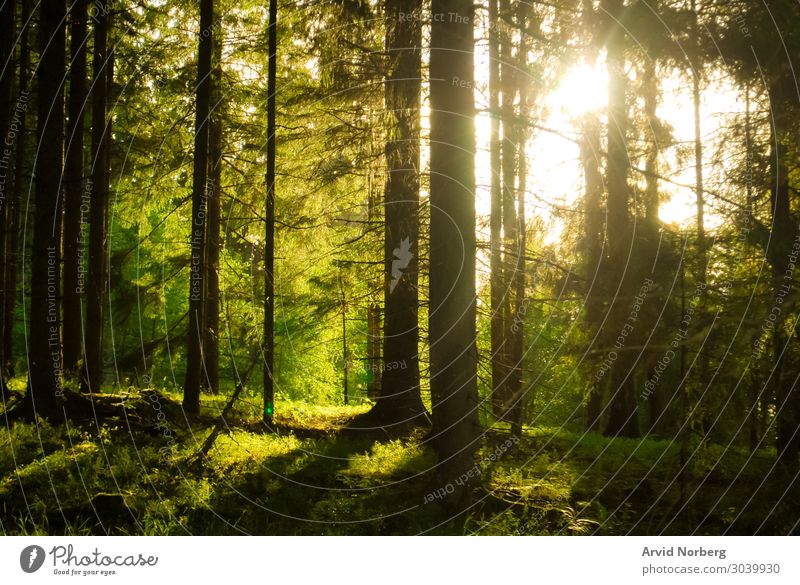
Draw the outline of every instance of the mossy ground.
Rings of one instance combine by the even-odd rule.
[[[65,424],[9,422],[0,430],[0,532],[7,534],[367,534],[786,534],[798,531],[800,487],[793,472],[774,467],[774,454],[766,451],[752,454],[715,445],[695,444],[683,456],[677,443],[660,440],[611,439],[561,428],[527,428],[512,448],[499,449],[511,436],[506,428],[488,431],[476,460],[481,472],[470,509],[454,520],[434,495],[443,486],[436,473],[436,457],[424,443],[423,431],[396,440],[342,432],[348,421],[368,407],[317,407],[294,403],[277,403],[276,433],[264,433],[252,404],[243,399],[200,468],[189,462],[210,432],[225,399],[210,397],[205,400],[201,417],[189,425],[181,413],[177,396],[164,391],[154,395],[131,390],[124,398],[132,418],[119,417],[99,423]]]

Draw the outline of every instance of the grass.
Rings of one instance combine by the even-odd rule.
[[[791,503],[800,497],[793,474],[774,469],[769,452],[753,454],[716,445],[694,445],[692,460],[682,462],[679,446],[669,441],[614,439],[558,428],[529,428],[511,449],[499,449],[509,434],[488,432],[476,457],[481,474],[471,509],[455,523],[439,502],[427,496],[443,486],[436,476],[436,457],[418,435],[386,441],[340,433],[347,421],[367,408],[278,403],[278,434],[260,433],[256,412],[244,401],[231,418],[229,432],[220,434],[201,469],[189,468],[189,458],[208,435],[224,400],[211,396],[204,404],[205,415],[189,429],[178,413],[176,397],[164,392],[160,396],[170,436],[148,427],[129,430],[122,419],[82,427],[16,422],[0,430],[0,530],[6,534],[418,534],[684,534],[786,534],[794,530],[800,513]],[[132,391],[126,399],[131,409],[146,413],[153,403]]]

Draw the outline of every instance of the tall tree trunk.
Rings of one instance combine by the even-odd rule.
[[[439,467],[443,481],[453,482],[454,490],[447,501],[451,508],[460,511],[470,498],[470,472],[474,467],[473,456],[479,441],[477,382],[475,269],[476,248],[475,233],[474,119],[473,80],[474,69],[473,3],[469,0],[432,0],[432,13],[430,61],[431,142],[430,181],[430,304],[429,323],[433,428],[431,437],[441,463]],[[457,78],[465,83],[452,83]]]
[[[658,259],[660,245],[659,222],[659,194],[658,161],[660,150],[661,124],[657,115],[658,96],[659,92],[655,58],[644,54],[642,89],[645,119],[648,126],[651,139],[645,159],[645,177],[646,183],[644,207],[644,218],[641,234],[637,234],[637,239],[640,243],[643,273],[651,273],[654,280],[658,280],[661,271],[654,268]],[[647,396],[647,403],[649,415],[649,433],[657,432],[661,425],[663,402],[660,392],[656,389]],[[658,326],[658,319],[656,315],[642,314],[647,317],[646,325],[648,329],[646,335]],[[649,366],[648,371],[649,377],[654,371],[652,361],[646,358],[644,362]]]
[[[265,278],[264,301],[264,357],[263,380],[264,422],[271,429],[274,406],[274,351],[275,347],[274,334],[274,272],[275,234],[275,191],[276,169],[276,125],[277,59],[277,0],[270,0],[269,5],[268,48],[267,155],[266,181],[267,193],[265,205],[266,209],[265,236]]]
[[[198,64],[195,102],[196,106],[193,171],[189,311],[189,325],[187,333],[187,361],[184,386],[183,406],[186,413],[193,415],[199,414],[201,378],[205,368],[203,351],[205,290],[204,275],[205,238],[207,214],[208,192],[213,188],[208,182],[208,152],[210,124],[211,61],[213,41],[214,0],[200,0],[200,26],[198,46]]]
[[[374,413],[386,424],[406,424],[416,422],[425,412],[420,393],[418,348],[419,334],[418,324],[419,188],[419,166],[420,162],[419,129],[421,78],[421,2],[417,0],[385,0],[386,46],[388,57],[388,70],[385,81],[385,105],[390,120],[391,136],[384,147],[388,170],[384,194],[385,229],[384,238],[385,283],[384,288],[384,333],[383,344],[384,364],[380,394]],[[403,19],[403,14],[415,16]]]
[[[13,188],[13,142],[9,144],[7,140],[11,137],[10,128],[14,90],[15,62],[14,56],[15,20],[15,2],[5,1],[0,6],[0,135],[3,141],[0,145],[0,296],[0,333],[7,323],[4,314],[6,304],[4,300],[7,295],[14,294],[14,289],[6,281],[7,244],[8,238],[8,199]],[[6,374],[0,367],[0,393],[4,401],[8,394]],[[0,364],[5,363],[6,359],[3,353],[4,348],[0,346]]]
[[[692,84],[694,127],[695,186],[697,220],[696,218],[698,261],[698,281],[704,283],[706,279],[706,271],[707,257],[704,218],[705,209],[704,194],[703,154],[701,118],[701,93],[702,59],[700,52],[699,26],[696,0],[691,0],[691,10],[693,15],[692,24],[692,30],[695,42],[695,49],[692,62]]]
[[[771,179],[770,200],[772,215],[772,231],[767,254],[772,270],[774,298],[784,298],[792,288],[795,277],[790,266],[790,257],[797,226],[795,217],[791,211],[791,189],[789,173],[789,149],[785,143],[791,137],[789,113],[782,107],[788,100],[794,86],[793,81],[787,83],[789,89],[785,91],[780,80],[774,80],[769,87],[769,97],[772,110],[770,168]],[[776,410],[776,450],[779,463],[791,465],[796,464],[800,453],[800,408],[798,404],[798,392],[795,373],[790,371],[796,352],[795,344],[789,345],[789,340],[784,332],[784,323],[787,315],[783,314],[778,318],[773,335],[775,363],[770,382],[775,394]]]
[[[63,308],[63,336],[64,370],[69,374],[76,374],[82,354],[83,326],[82,319],[82,300],[85,288],[84,275],[84,251],[85,245],[82,227],[88,218],[84,218],[84,210],[88,210],[89,205],[83,205],[84,151],[84,114],[87,98],[86,81],[87,48],[88,36],[86,0],[77,0],[72,5],[70,16],[70,51],[68,121],[66,140],[65,175],[64,179],[65,193],[64,223]]]
[[[498,11],[498,0],[489,0],[488,22],[489,46],[489,104],[491,115],[490,154],[490,195],[491,199],[490,222],[490,245],[491,251],[490,264],[491,342],[491,368],[492,372],[491,391],[492,397],[500,397],[505,379],[505,371],[503,362],[504,340],[504,323],[503,302],[504,298],[502,252],[503,195],[502,174],[502,159],[500,131],[501,112],[499,99],[501,87],[500,65],[501,61],[499,28],[501,23]],[[498,414],[500,406],[493,401],[494,413]]]
[[[584,178],[584,209],[585,213],[584,234],[584,249],[585,275],[587,280],[586,321],[592,336],[596,335],[600,329],[603,317],[604,279],[605,275],[602,269],[604,236],[603,231],[604,217],[602,200],[604,184],[601,168],[601,126],[596,112],[588,112],[582,117],[581,124],[582,136],[580,143],[580,155]],[[587,360],[590,370],[586,403],[586,421],[587,429],[595,431],[600,430],[603,402],[602,386],[595,378],[597,367],[597,360],[588,355]],[[595,32],[597,27],[597,19],[592,0],[583,0],[582,9],[582,26],[588,38],[586,59],[589,66],[596,65],[599,52],[599,35]]]
[[[14,157],[14,175],[12,188],[7,202],[6,215],[7,223],[5,253],[5,273],[4,284],[6,291],[3,301],[5,306],[3,313],[4,321],[2,342],[3,350],[3,360],[0,365],[5,379],[14,373],[13,349],[14,317],[18,295],[18,268],[21,255],[19,234],[20,218],[20,201],[25,177],[30,176],[27,170],[27,110],[29,103],[29,66],[30,58],[29,35],[30,26],[29,22],[31,10],[30,0],[21,0],[21,29],[19,37],[18,97],[12,116],[16,132],[16,141]]]
[[[631,242],[630,234],[628,173],[629,167],[626,139],[628,124],[626,102],[627,77],[625,71],[624,40],[624,28],[619,24],[624,8],[624,0],[602,0],[601,5],[607,15],[608,33],[606,46],[609,83],[608,110],[608,137],[607,196],[609,259],[609,281],[616,289],[606,326],[605,342],[610,350],[625,322],[632,298],[627,259]],[[610,377],[609,419],[604,433],[610,436],[620,435],[634,437],[639,435],[636,413],[636,399],[633,377],[631,352],[621,347],[611,368]]]
[[[520,35],[517,63],[519,68],[517,87],[519,92],[519,129],[517,133],[517,222],[516,234],[517,238],[514,261],[515,265],[512,286],[514,293],[514,313],[510,327],[510,374],[509,378],[510,418],[513,432],[517,435],[521,435],[527,390],[523,392],[524,327],[526,308],[525,296],[526,282],[525,274],[526,266],[526,227],[525,206],[528,166],[526,147],[527,141],[526,120],[529,113],[528,94],[529,80],[525,75],[528,65],[528,35],[524,33]],[[519,2],[517,6],[517,24],[521,31],[526,31],[530,23],[531,4],[527,2]]]
[[[47,417],[55,414],[58,398],[63,397],[60,328],[61,199],[60,195],[63,161],[65,49],[65,32],[66,8],[64,0],[52,0],[40,4],[39,46],[40,56],[37,71],[38,98],[37,117],[37,131],[38,145],[35,163],[35,203],[31,269],[31,291],[29,353],[28,357],[29,371],[28,390],[25,407],[29,414],[36,413]]]
[[[701,82],[703,74],[703,60],[701,52],[700,32],[697,1],[691,0],[691,8],[693,13],[692,30],[695,42],[692,77],[692,83],[694,126],[695,185],[696,203],[697,259],[697,274],[696,279],[698,284],[706,284],[708,259],[708,243],[705,231],[704,171],[703,166],[703,151],[701,117]],[[708,391],[709,365],[706,348],[697,355],[698,383],[700,395],[704,395]],[[706,307],[706,286],[700,290],[700,307]],[[689,387],[683,390],[690,392],[690,408],[695,411],[696,398]],[[687,423],[687,429],[693,425]]]
[[[83,390],[89,392],[100,392],[103,379],[103,335],[108,273],[108,209],[110,174],[111,118],[108,114],[109,93],[113,77],[112,51],[108,47],[111,0],[107,1],[95,11],[93,68],[92,97],[92,154],[91,177],[91,208],[90,212],[88,277],[86,287],[85,367],[83,381]]]
[[[223,95],[221,86],[222,78],[221,60],[222,49],[221,20],[218,13],[215,17],[215,40],[213,51],[213,98],[210,133],[209,164],[210,186],[207,203],[205,267],[205,282],[206,288],[204,314],[205,320],[203,350],[205,369],[204,384],[215,395],[219,390],[219,268],[220,246],[220,207],[222,192],[222,101]]]
[[[514,305],[513,299],[514,295],[513,283],[516,266],[516,253],[518,245],[515,195],[517,152],[520,133],[520,122],[517,118],[514,104],[517,96],[518,82],[517,64],[514,60],[513,49],[513,33],[504,29],[499,48],[501,62],[500,71],[502,135],[501,148],[501,165],[502,233],[501,286],[500,309],[503,326],[502,335],[497,356],[501,382],[492,392],[492,405],[494,414],[498,419],[506,420],[512,403],[512,385],[511,378],[513,366],[512,343],[514,317],[512,313]],[[500,19],[514,20],[509,0],[499,0]]]

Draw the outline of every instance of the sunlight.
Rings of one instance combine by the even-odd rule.
[[[567,72],[556,90],[550,98],[551,104],[559,109],[571,118],[577,118],[586,113],[604,108],[607,102],[607,75],[602,63],[592,65],[585,63],[581,63]]]

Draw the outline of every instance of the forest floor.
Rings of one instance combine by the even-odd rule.
[[[695,445],[684,465],[678,444],[664,440],[609,439],[563,428],[525,428],[522,437],[513,437],[507,429],[493,429],[486,434],[477,458],[473,504],[459,518],[449,518],[440,498],[449,488],[436,478],[436,456],[422,444],[422,430],[400,440],[346,432],[346,423],[369,407],[314,407],[298,403],[277,402],[276,433],[263,433],[255,403],[244,397],[228,418],[205,459],[193,458],[220,418],[225,398],[204,398],[203,415],[188,425],[175,394],[132,390],[124,395],[104,396],[124,408],[122,416],[64,424],[14,422],[0,412],[0,534],[307,534],[509,534],[513,535],[600,534],[783,534],[798,533],[800,483],[795,474],[774,467],[774,452],[749,453],[717,445]]]

